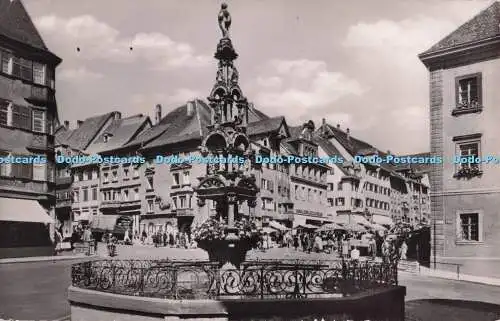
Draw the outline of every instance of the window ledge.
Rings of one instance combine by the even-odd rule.
[[[482,241],[456,241],[455,244],[458,245],[482,245],[485,243]]]
[[[147,193],[155,191],[154,190],[154,188],[147,188],[146,191]]]
[[[483,175],[483,171],[479,170],[478,171],[474,171],[470,172],[460,171],[454,174],[453,177],[457,179],[465,178],[466,179],[471,179],[475,177],[480,177]]]
[[[457,116],[465,114],[476,113],[481,113],[483,109],[482,105],[477,107],[457,107],[451,112],[452,116]]]
[[[174,189],[180,188],[181,186],[177,184],[178,185],[172,185],[171,188]]]

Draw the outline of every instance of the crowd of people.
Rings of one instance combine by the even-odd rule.
[[[131,237],[131,233],[127,230],[125,234],[123,242],[128,245],[152,245],[155,247],[164,247],[187,248],[191,248],[196,247],[196,243],[192,239],[189,233],[183,232],[176,233],[172,231],[160,230],[153,233],[147,233],[145,230],[140,233],[136,230]]]
[[[392,234],[392,238],[388,233],[372,233],[366,232],[362,233],[346,231],[318,232],[303,229],[299,230],[279,231],[263,234],[259,243],[259,248],[265,250],[274,247],[285,247],[309,253],[314,252],[331,254],[343,258],[357,258],[361,256],[365,256],[373,258],[381,257],[386,261],[397,258],[406,259],[406,254],[408,247],[404,240],[400,242]]]

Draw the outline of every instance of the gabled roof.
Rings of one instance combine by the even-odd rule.
[[[188,116],[188,108],[187,103],[174,109],[165,116],[161,120],[158,124],[145,131],[124,147],[139,146],[143,148],[155,148],[166,145],[176,144],[193,140],[200,139],[208,132],[207,127],[210,123],[211,119],[211,114],[210,107],[203,101],[199,99],[194,99],[194,109],[192,114]],[[265,127],[260,124],[261,121],[266,121],[268,125],[274,126],[279,123],[279,117],[276,119],[272,119],[255,108],[249,109],[249,119],[248,132],[259,132]]]
[[[46,51],[49,51],[33,23],[26,9],[20,0],[0,0],[0,35],[4,36],[8,38],[27,45]]]
[[[73,131],[74,130],[69,129],[62,125],[56,129],[54,136],[55,138],[55,145],[58,146],[63,145],[68,146],[68,139],[71,135]]]
[[[146,125],[149,121],[149,117],[141,115],[137,115],[120,119],[114,119],[91,144],[85,151],[90,154],[95,154],[107,151],[110,151],[118,149],[127,143],[137,135],[138,131]],[[108,136],[107,141],[106,140],[105,136]]]
[[[70,135],[65,139],[68,146],[74,149],[81,150],[81,151],[85,150],[96,136],[101,130],[106,123],[114,114],[114,112],[110,112],[105,114],[92,117],[85,119],[81,125],[77,128],[71,131]]]
[[[250,136],[255,136],[263,134],[275,132],[279,131],[282,126],[285,126],[285,128],[288,132],[288,127],[286,126],[286,122],[284,116],[279,116],[277,117],[269,118],[248,124],[247,134]],[[289,132],[288,135],[289,137]]]
[[[333,156],[342,157],[342,155],[331,141],[317,135],[315,135],[314,140],[324,151],[329,157],[335,157]],[[348,172],[340,163],[338,167],[344,174],[348,174]]]
[[[500,2],[496,0],[493,4],[462,25],[457,29],[422,54],[423,55],[456,47],[465,45],[479,41],[500,36]]]

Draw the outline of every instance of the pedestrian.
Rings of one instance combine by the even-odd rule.
[[[351,252],[351,260],[355,261],[353,262],[358,262],[360,257],[360,252],[357,247],[357,245]]]

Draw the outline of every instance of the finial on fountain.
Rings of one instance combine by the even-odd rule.
[[[220,13],[219,11],[218,19],[220,30],[221,28],[223,38],[229,38],[229,29],[231,25],[231,16],[227,8],[228,7],[226,3],[222,3]]]

